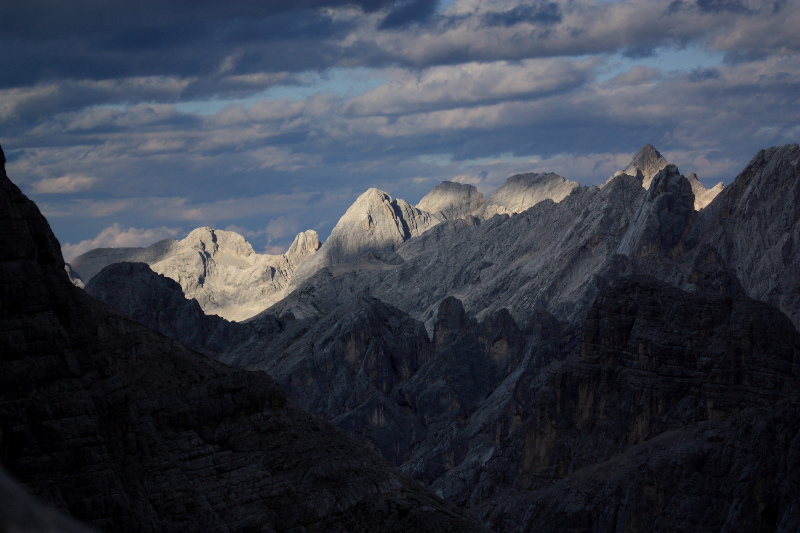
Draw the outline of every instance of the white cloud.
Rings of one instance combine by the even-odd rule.
[[[266,231],[268,239],[268,243],[288,237],[296,235],[300,230],[301,226],[298,220],[282,215],[274,219],[270,220],[266,227]]]
[[[598,60],[536,59],[517,62],[468,63],[452,66],[431,67],[421,72],[396,71],[392,81],[354,99],[349,106],[349,111],[357,115],[401,114],[428,109],[446,109],[502,100],[540,97],[557,91],[562,93],[591,79]]]
[[[62,252],[67,262],[84,253],[96,248],[107,247],[145,247],[165,238],[177,238],[184,233],[183,228],[171,228],[162,226],[158,228],[123,228],[118,222],[102,230],[95,238],[81,241],[76,244],[67,243],[62,246]]]
[[[48,178],[40,180],[34,186],[36,192],[44,194],[54,194],[71,193],[89,189],[98,181],[97,178],[81,175],[74,175],[70,174],[56,178]]]

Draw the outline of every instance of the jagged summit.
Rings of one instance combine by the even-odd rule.
[[[557,203],[561,201],[580,185],[576,182],[570,181],[555,173],[527,173],[510,176],[504,185],[496,191],[480,210],[480,216],[486,219],[498,214],[514,214],[524,211],[545,200],[552,200]]]
[[[285,255],[287,259],[293,266],[297,266],[304,260],[315,253],[322,246],[317,232],[313,230],[308,230],[298,234],[293,241]]]
[[[444,181],[428,193],[417,205],[418,209],[440,216],[448,220],[460,218],[471,215],[486,202],[484,195],[477,190],[473,185],[448,181]]]

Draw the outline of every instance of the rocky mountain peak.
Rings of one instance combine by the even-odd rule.
[[[402,199],[394,199],[387,193],[376,188],[370,188],[360,196],[347,210],[333,229],[330,236],[313,258],[305,262],[298,275],[298,280],[329,265],[356,261],[369,252],[378,253],[389,250],[393,250],[403,242],[427,230],[440,222],[441,218],[412,206]]]
[[[498,214],[514,214],[524,211],[541,202],[548,199],[558,203],[568,196],[571,192],[580,186],[577,182],[570,181],[555,173],[528,173],[510,176],[504,185],[496,191],[480,210],[480,215],[486,219]]]
[[[417,205],[418,209],[437,215],[449,220],[466,217],[470,215],[482,206],[486,201],[484,196],[472,185],[448,181],[444,181],[428,193]]]
[[[441,348],[451,345],[455,339],[467,326],[469,322],[469,318],[460,300],[452,296],[448,296],[440,303],[434,328],[433,343],[436,348]]]

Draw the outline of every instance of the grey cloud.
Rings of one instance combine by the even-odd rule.
[[[563,22],[563,17],[561,6],[555,2],[551,2],[538,1],[532,3],[519,5],[507,11],[497,12],[493,12],[483,15],[483,23],[489,26],[512,26],[521,23],[540,24],[544,25],[557,24]]]
[[[418,68],[471,61],[522,60],[528,58],[621,53],[640,60],[667,46],[706,43],[726,53],[729,62],[742,62],[767,55],[800,51],[798,10],[789,10],[784,3],[749,0],[719,0],[715,3],[674,3],[666,11],[661,1],[597,3],[586,0],[524,3],[503,11],[489,7],[473,13],[434,14],[436,1],[412,0],[399,3],[388,0],[365,0],[357,3],[365,11],[339,16],[313,8],[354,4],[350,2],[327,0],[295,2],[199,2],[183,13],[175,0],[163,4],[106,2],[98,0],[72,2],[36,0],[29,2],[7,2],[9,15],[1,20],[0,43],[5,51],[0,57],[0,87],[21,87],[72,79],[98,80],[131,77],[166,76],[193,80],[183,93],[155,95],[154,101],[172,102],[189,99],[244,97],[270,86],[243,80],[247,76],[301,72],[340,66],[413,66]],[[734,9],[737,5],[758,6],[758,17]],[[405,24],[424,19],[426,24]]]
[[[691,71],[688,76],[689,81],[694,82],[698,82],[715,79],[719,79],[721,75],[719,70],[715,68],[698,68]]]
[[[760,147],[797,141],[800,112],[788,104],[800,95],[798,13],[784,6],[778,16],[765,7],[757,17],[731,9],[704,10],[695,2],[665,13],[663,1],[597,3],[580,0],[559,3],[560,22],[546,17],[532,24],[544,3],[530,3],[493,14],[492,7],[450,15],[430,13],[414,3],[425,23],[380,29],[391,9],[412,5],[383,2],[361,3],[364,10],[330,13],[291,11],[289,2],[261,5],[238,13],[220,2],[201,3],[182,18],[172,3],[163,12],[121,3],[120,21],[108,21],[109,2],[78,2],[64,22],[86,14],[87,5],[106,15],[106,29],[94,20],[76,21],[78,28],[54,30],[53,40],[0,39],[5,49],[0,61],[7,89],[0,89],[0,114],[10,175],[37,197],[36,184],[66,176],[91,176],[92,188],[73,192],[72,204],[48,198],[51,213],[69,213],[55,221],[57,233],[68,242],[80,242],[115,222],[141,228],[144,211],[165,224],[169,215],[201,224],[222,222],[263,229],[268,220],[284,213],[262,203],[297,197],[292,213],[306,227],[330,227],[359,192],[374,185],[413,202],[439,181],[466,174],[496,185],[509,173],[526,171],[526,158],[543,158],[531,168],[555,171],[587,183],[603,182],[613,161],[629,158],[645,141],[686,158],[704,178],[730,179]],[[394,81],[354,97],[319,95],[300,101],[268,101],[230,107],[209,117],[182,112],[173,103],[218,95],[244,97],[269,87],[302,85],[304,71],[337,66],[391,66],[383,72]],[[717,67],[675,75],[648,66],[647,54],[671,45],[698,42],[744,59]],[[604,55],[628,51],[640,65],[599,84],[595,78]],[[523,159],[506,164],[486,164],[473,161],[508,153]],[[148,210],[138,209],[135,199],[162,198]],[[45,35],[51,21],[45,17],[30,35]],[[7,2],[13,13],[28,10],[24,2]],[[99,218],[90,223],[79,218],[87,208]],[[587,54],[594,58],[583,63],[563,56]],[[593,154],[605,154],[601,167],[590,165]],[[291,2],[309,10],[323,2]],[[419,157],[441,154],[445,164]],[[137,35],[160,46],[136,44]],[[767,55],[767,60],[749,62],[746,58]],[[163,28],[183,28],[173,36]],[[74,47],[63,46],[70,34]]]
[[[786,0],[673,0],[669,5],[666,13],[674,13],[681,10],[697,10],[704,13],[733,13],[740,14],[775,13],[781,10],[786,4]]]
[[[4,73],[0,85],[7,87],[35,84],[40,81],[62,78],[83,79],[102,79],[130,76],[163,75],[211,75],[222,60],[242,46],[251,48],[250,55],[262,57],[259,61],[242,62],[240,73],[250,73],[253,69],[284,70],[285,62],[275,61],[284,57],[270,54],[268,43],[283,40],[298,41],[311,40],[316,43],[317,68],[323,66],[325,39],[349,28],[347,22],[336,23],[319,8],[356,6],[368,13],[394,4],[394,0],[316,0],[253,2],[241,0],[191,2],[152,0],[133,2],[109,2],[102,0],[79,0],[68,2],[57,0],[34,0],[23,2],[4,0],[0,4],[3,16],[0,20],[0,43],[4,52],[0,58],[0,68]],[[296,59],[302,58],[301,51],[291,55]],[[299,69],[307,67],[309,62],[300,62]],[[269,68],[276,63],[283,66]]]
[[[470,107],[501,102],[506,100],[532,99],[541,98],[557,92],[565,93],[586,83],[593,78],[597,61],[575,61],[564,59],[547,59],[516,62],[470,63],[454,66],[432,67],[415,74],[403,72],[390,83],[353,99],[344,112],[355,116],[364,115],[405,115],[427,111]]]
[[[431,17],[436,11],[438,7],[438,0],[400,0],[397,4],[383,20],[380,25],[380,29],[396,29],[404,27],[410,24],[423,21]]]

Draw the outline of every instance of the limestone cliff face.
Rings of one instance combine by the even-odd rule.
[[[646,257],[652,256],[673,257],[680,255],[684,251],[682,243],[691,227],[694,217],[694,197],[690,184],[674,165],[667,165],[655,175],[647,194],[640,206],[618,248],[618,252],[627,256]]]
[[[1,172],[0,177],[0,441],[0,461],[28,489],[53,506],[103,531],[287,531],[302,528],[330,531],[379,530],[477,531],[480,527],[401,474],[355,440],[296,407],[266,374],[231,369],[184,347],[107,308],[70,283],[55,238],[37,208]]]
[[[333,229],[330,236],[318,253],[303,264],[296,274],[292,288],[296,288],[301,282],[321,269],[335,265],[356,262],[369,253],[370,257],[391,262],[398,260],[392,252],[402,243],[423,233],[440,222],[443,218],[421,210],[400,199],[395,199],[386,193],[375,188],[371,188],[361,195],[348,209]]]

